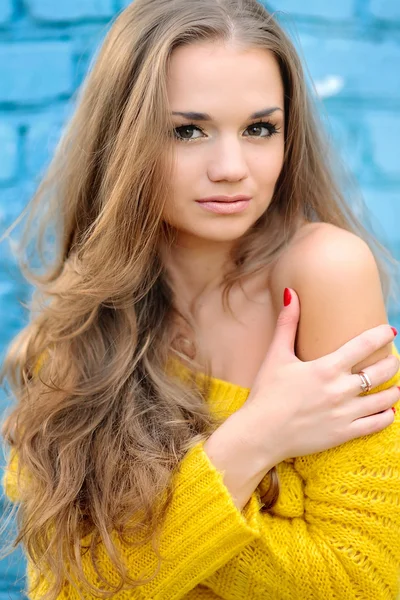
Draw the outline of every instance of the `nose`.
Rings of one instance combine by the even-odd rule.
[[[223,139],[218,140],[213,147],[208,166],[208,175],[210,180],[215,182],[224,180],[234,182],[245,179],[248,175],[248,169],[243,148],[239,140],[235,137],[228,136]]]

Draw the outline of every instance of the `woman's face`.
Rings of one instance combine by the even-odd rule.
[[[274,188],[283,165],[284,151],[284,91],[278,65],[272,53],[262,49],[244,49],[221,43],[199,43],[176,48],[172,53],[167,84],[170,109],[172,113],[203,113],[191,116],[173,115],[175,158],[171,197],[164,210],[164,220],[178,231],[178,239],[183,244],[198,241],[231,242],[241,237],[267,209],[272,199]],[[246,202],[204,204],[198,201],[208,197],[221,195],[230,197],[242,195],[252,198]],[[265,113],[262,117],[254,113]]]

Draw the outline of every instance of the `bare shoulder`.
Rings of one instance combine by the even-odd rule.
[[[300,228],[284,253],[277,262],[271,276],[270,285],[274,305],[279,304],[279,311],[284,287],[291,287],[296,291],[300,299],[301,311],[296,344],[296,354],[303,360],[311,360],[336,350],[348,340],[377,325],[388,323],[378,267],[374,255],[366,242],[353,233],[327,223],[307,223]],[[392,348],[386,347],[379,352],[380,357],[388,355]],[[370,357],[369,364],[375,361],[379,356]]]
[[[310,278],[315,281],[315,277],[325,273],[333,274],[329,270],[343,274],[359,261],[364,262],[365,257],[375,267],[375,260],[371,251],[366,243],[356,235],[329,223],[306,223],[300,227],[284,252],[276,262],[271,273],[270,283],[274,298],[276,297],[280,300],[285,287],[291,287],[295,289],[304,282],[308,282]]]
[[[366,242],[355,234],[329,223],[307,223],[299,229],[282,257],[281,268],[290,269],[294,277],[307,273],[309,269],[327,269],[332,268],[336,270],[350,268],[359,261],[376,264],[373,254]],[[303,269],[299,268],[303,265]]]

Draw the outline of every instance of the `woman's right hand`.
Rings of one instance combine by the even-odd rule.
[[[397,386],[361,397],[361,377],[352,373],[353,366],[363,361],[376,351],[393,341],[394,333],[390,325],[381,325],[366,331],[345,344],[335,352],[312,361],[304,362],[295,357],[294,347],[300,309],[298,295],[291,289],[292,300],[290,304],[283,308],[279,316],[274,337],[245,404],[235,413],[236,431],[242,443],[256,448],[276,464],[286,459],[318,452],[337,446],[352,439],[380,431],[392,423],[395,417],[392,407],[400,398],[400,390]],[[399,360],[391,355],[364,369],[374,387],[386,382],[394,376],[399,368]]]

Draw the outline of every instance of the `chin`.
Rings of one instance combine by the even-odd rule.
[[[184,231],[184,235],[210,242],[218,242],[222,243],[227,242],[233,242],[240,239],[243,235],[247,233],[254,223],[244,222],[245,221],[239,222],[234,223],[222,222],[216,223],[211,226],[188,230]]]

